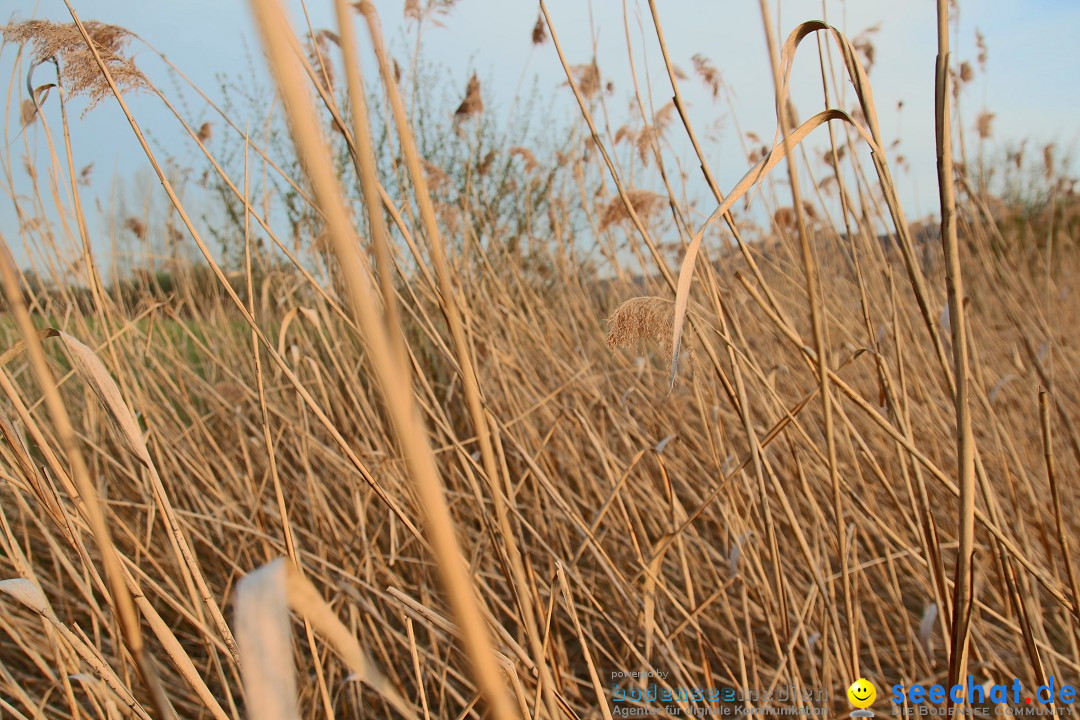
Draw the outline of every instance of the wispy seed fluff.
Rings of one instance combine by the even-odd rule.
[[[627,347],[643,341],[653,341],[657,343],[660,353],[665,358],[669,371],[671,361],[674,315],[674,303],[664,298],[653,296],[642,296],[629,299],[621,304],[612,312],[607,321],[608,325],[607,345],[613,350],[619,347]],[[693,373],[692,353],[687,349],[686,354],[690,357],[689,367]]]

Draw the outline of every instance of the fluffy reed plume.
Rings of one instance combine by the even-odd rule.
[[[484,107],[481,95],[481,87],[476,73],[473,73],[468,81],[464,98],[454,113],[455,121],[460,121],[483,112]]]
[[[598,65],[595,59],[592,62],[575,66],[572,68],[578,88],[584,97],[590,99],[594,98],[599,92],[602,86],[601,77]]]
[[[959,71],[959,78],[962,83],[968,83],[972,81],[974,77],[974,71],[969,61],[965,61],[961,63]]]
[[[319,29],[312,37],[308,38],[307,49],[309,63],[325,81],[330,89],[333,89],[335,81],[335,72],[330,53],[331,45],[340,46],[340,40],[335,32],[325,29]]]
[[[429,21],[438,26],[444,25],[440,19],[450,14],[458,0],[405,0],[403,8],[403,14],[406,19],[417,22],[424,21]],[[362,8],[363,2],[356,2],[353,7]]]
[[[34,63],[41,63],[54,58],[59,63],[61,82],[67,92],[73,95],[83,95],[89,98],[88,110],[111,93],[110,89],[90,50],[75,24],[62,24],[44,20],[31,20],[3,27],[2,33],[5,41],[20,45],[29,45],[32,49],[31,58]],[[83,24],[118,87],[123,90],[145,89],[149,87],[145,77],[136,67],[133,61],[123,55],[124,48],[131,36],[123,27],[92,21]]]
[[[537,168],[539,164],[533,152],[528,148],[520,146],[516,146],[509,149],[512,156],[520,157],[524,165],[527,172],[531,172]]]
[[[653,144],[663,135],[671,121],[675,110],[674,102],[669,102],[654,114],[653,122],[645,126],[638,135],[635,144],[643,164],[648,165]],[[617,131],[614,142],[618,143],[620,138]]]
[[[721,89],[723,85],[723,81],[721,73],[709,59],[702,54],[698,53],[692,57],[692,61],[694,69],[698,76],[706,85],[710,90],[714,99],[718,98]]]
[[[797,225],[797,216],[794,208],[790,206],[780,207],[774,214],[773,219],[774,223],[782,230],[791,231],[795,229]],[[813,220],[817,218],[816,212],[811,204],[807,201],[803,201],[802,205],[804,213],[808,220]]]
[[[661,207],[668,200],[665,196],[654,192],[640,189],[633,189],[626,192],[635,213],[644,220]],[[630,215],[621,197],[615,196],[606,206],[601,216],[600,223],[600,229],[606,229],[616,223],[622,222],[630,219]]]
[[[143,221],[136,217],[132,216],[127,218],[124,222],[124,227],[134,235],[138,239],[142,241],[146,240],[148,235],[148,231],[147,227]]]
[[[477,166],[477,171],[481,176],[485,176],[490,170],[495,158],[496,154],[494,150],[489,150],[480,161]]]
[[[639,157],[644,165],[648,166],[652,147],[654,142],[660,137],[660,131],[654,124],[650,124],[643,127],[641,131],[639,132],[634,144],[638,152]]]
[[[866,29],[852,38],[852,45],[861,58],[865,70],[869,73],[874,64],[876,56],[876,49],[872,41],[872,36],[879,31],[880,27],[876,25]]]
[[[664,298],[653,296],[641,296],[627,300],[618,306],[607,319],[608,331],[606,343],[611,350],[621,347],[627,347],[645,341],[654,341],[658,344],[662,357],[670,358],[671,341],[674,316],[674,303]]]
[[[447,184],[450,180],[450,176],[440,167],[434,163],[424,159],[422,163],[426,179],[432,191],[437,191]]]
[[[533,45],[541,45],[545,43],[548,38],[546,26],[542,13],[538,17],[533,27],[531,35],[531,41]]]
[[[980,139],[988,139],[992,134],[992,123],[995,117],[995,113],[984,111],[977,116],[975,126],[976,131]]]

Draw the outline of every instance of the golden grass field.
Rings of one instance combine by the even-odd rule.
[[[114,104],[136,91],[169,97],[125,58],[125,31],[82,21],[8,26],[4,39],[31,63],[56,56],[65,90],[22,108],[51,149],[51,167],[32,168],[37,205],[64,209],[49,230],[28,223],[4,243],[36,242],[84,252],[44,290],[4,257],[0,377],[0,718],[610,718],[621,713],[611,673],[661,671],[661,688],[728,688],[761,693],[737,708],[798,708],[848,716],[847,686],[861,676],[877,685],[876,711],[889,715],[892,684],[1021,681],[1025,688],[1080,680],[1078,433],[1080,203],[1047,148],[1042,203],[1024,208],[989,191],[953,142],[950,83],[966,81],[947,59],[948,32],[939,33],[939,154],[943,221],[917,227],[904,214],[859,52],[841,33],[809,23],[770,50],[780,98],[799,42],[830,45],[828,71],[854,90],[858,112],[825,111],[802,122],[780,112],[778,141],[735,187],[720,187],[700,154],[716,205],[690,214],[674,188],[653,192],[626,185],[611,136],[596,124],[596,73],[567,63],[544,4],[533,39],[561,58],[582,111],[578,139],[594,148],[548,178],[543,211],[521,206],[513,219],[545,230],[516,232],[479,189],[448,201],[418,143],[371,5],[335,2],[340,25],[310,58],[274,0],[252,5],[300,162],[289,179],[320,229],[303,237],[304,253],[274,232],[265,199],[249,196],[253,175],[278,171],[254,131],[232,171],[217,163],[206,130],[188,126],[189,139],[243,208],[237,264],[227,268],[146,141],[182,240],[203,255],[166,289],[107,282],[91,246],[78,166],[78,113],[57,110],[77,94]],[[784,200],[764,238],[749,239],[729,210],[759,182]],[[695,133],[679,97],[679,74],[668,63],[676,110],[634,131],[640,153],[663,165],[662,133]],[[574,208],[609,248],[607,269],[585,261],[565,217]],[[392,127],[393,175],[382,173],[371,121],[376,112]],[[670,714],[720,713],[724,703],[690,699],[668,702]],[[832,142],[824,161],[797,152],[809,134]],[[458,111],[463,125],[484,108],[472,82]],[[361,73],[358,46],[374,47],[380,66]],[[843,203],[842,218],[821,209],[822,187]],[[509,162],[546,165],[525,148],[511,148]],[[321,52],[343,58],[332,86]],[[348,149],[344,173],[327,148],[331,141]],[[530,167],[517,175],[526,184],[544,175]],[[483,188],[479,167],[460,180]]]

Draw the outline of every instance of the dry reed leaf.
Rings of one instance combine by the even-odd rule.
[[[351,679],[359,680],[376,692],[402,716],[415,720],[417,716],[414,707],[405,700],[376,667],[347,628],[311,583],[284,558],[279,558],[246,575],[238,584],[236,591],[236,635],[240,650],[245,691],[249,704],[248,717],[259,720],[290,720],[297,717],[296,675],[292,662],[293,655],[289,614],[290,609],[302,617],[329,642],[352,672]]]
[[[657,551],[648,564],[647,570],[644,574],[643,603],[644,657],[652,657],[652,649],[654,638],[659,628],[655,618],[656,602],[656,590],[662,570],[662,564],[668,550],[674,545],[672,541],[674,537],[673,533],[665,533],[657,542]]]
[[[918,637],[928,658],[933,658],[933,642],[932,633],[937,620],[938,612],[938,607],[936,603],[930,603],[926,608],[920,622],[918,633]]]
[[[0,581],[0,592],[7,595],[40,615],[46,614],[48,606],[44,593],[36,583],[26,578],[14,578]]]
[[[25,342],[22,340],[17,340],[12,346],[0,354],[0,367],[4,366],[20,354],[25,350]],[[55,337],[61,334],[56,330],[51,328],[47,328],[38,331],[39,340],[44,340],[48,338]]]
[[[658,454],[663,454],[666,448],[671,441],[677,438],[677,434],[669,434],[660,440],[654,447],[654,451]]]
[[[299,718],[296,678],[293,662],[293,653],[286,587],[286,566],[284,561],[278,560],[249,573],[238,584],[236,590],[234,627],[242,661],[241,669],[247,703],[247,716],[253,720],[295,720]]]
[[[844,120],[853,128],[874,152],[881,152],[876,141],[862,126],[855,122],[848,114],[838,110],[826,110],[813,116],[791,133],[787,141],[775,145],[768,155],[748,171],[694,235],[689,243],[678,275],[673,328],[671,371],[670,383],[674,384],[683,329],[685,323],[690,291],[697,257],[706,230],[729,211],[736,201],[742,197],[768,174],[783,158],[788,150],[796,148],[813,130],[832,120]]]
[[[130,410],[124,401],[116,383],[94,351],[79,340],[61,331],[59,335],[65,346],[76,370],[85,383],[91,388],[119,430],[119,439],[122,445],[147,467],[151,466],[151,459],[143,435]]]
[[[0,437],[5,441],[6,447],[0,444],[0,453],[10,465],[20,470],[34,496],[42,505],[57,527],[70,531],[67,519],[55,490],[43,477],[44,471],[39,472],[25,443],[4,411],[0,407]],[[0,368],[5,363],[0,357]]]
[[[612,714],[608,706],[608,699],[604,689],[604,685],[589,650],[589,644],[579,618],[574,598],[561,562],[556,563],[556,572],[565,602],[565,606],[573,624],[588,670],[598,704],[604,720],[613,720]],[[512,664],[506,668],[507,673],[512,679],[516,678]],[[521,717],[528,717],[527,703],[522,699],[523,712]]]
[[[281,322],[278,334],[277,350],[280,355],[286,355],[286,350],[285,341],[289,327],[299,314],[299,308],[294,307],[287,312]],[[323,239],[323,235],[320,235],[319,239]]]
[[[61,84],[72,95],[86,95],[90,101],[87,111],[111,94],[111,90],[94,57],[76,25],[55,23],[45,20],[31,20],[3,27],[2,33],[5,41],[32,47],[31,59],[36,65],[54,58],[59,62]],[[123,49],[132,36],[125,28],[92,21],[82,23],[119,89],[124,90],[148,89],[151,85],[130,59],[123,56]]]
[[[481,95],[481,87],[476,73],[473,73],[468,81],[466,89],[465,97],[454,113],[455,121],[460,121],[472,116],[476,115],[482,112],[484,107]]]

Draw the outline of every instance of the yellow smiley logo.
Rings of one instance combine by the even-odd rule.
[[[873,704],[876,698],[876,689],[873,684],[864,678],[860,678],[848,688],[848,696],[851,704],[860,709],[866,708]]]

